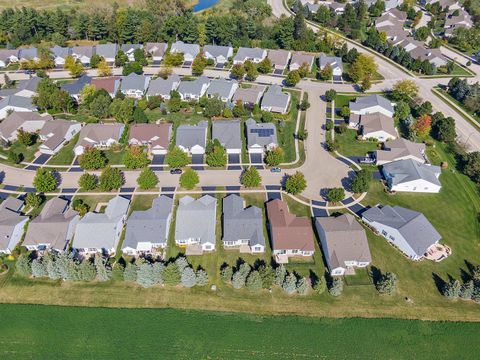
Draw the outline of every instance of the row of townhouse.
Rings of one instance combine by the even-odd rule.
[[[322,6],[327,7],[336,14],[339,15],[344,13],[346,4],[349,3],[353,4],[357,2],[357,0],[350,0],[338,2],[329,0],[300,0],[300,2],[306,11],[313,14],[317,13],[321,5]],[[403,0],[385,0],[385,9],[388,10],[394,8],[402,4]],[[369,7],[375,4],[377,0],[366,0],[365,4]]]

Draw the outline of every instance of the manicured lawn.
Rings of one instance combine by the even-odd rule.
[[[286,119],[282,123],[278,123],[277,127],[278,139],[280,147],[284,150],[284,162],[290,162],[295,160],[295,134],[296,124],[298,113],[297,106],[300,100],[300,93],[297,91],[289,91],[291,94],[291,100],[290,111]]]
[[[74,199],[79,199],[83,200],[83,202],[89,206],[89,211],[95,211],[95,209],[98,203],[105,203],[107,202],[115,196],[113,195],[106,195],[86,196],[79,195],[74,197]]]
[[[3,358],[35,358],[39,359],[66,358],[72,359],[103,358],[130,359],[141,355],[142,359],[206,359],[308,359],[312,358],[331,359],[410,359],[475,358],[480,350],[478,339],[478,325],[470,323],[450,323],[384,319],[337,319],[323,318],[317,319],[289,316],[280,317],[164,309],[117,309],[23,305],[0,305],[2,341],[1,354]],[[22,346],[11,346],[22,338]],[[67,328],[69,341],[64,341]],[[152,343],[158,351],[152,351]]]
[[[120,165],[124,162],[122,162],[123,159],[124,151],[114,151],[110,149],[104,151],[106,157],[109,165]]]
[[[135,195],[132,199],[131,203],[130,204],[130,211],[142,211],[151,208],[153,200],[159,196],[157,195]]]
[[[28,147],[25,146],[18,141],[16,141],[7,149],[0,147],[0,153],[6,156],[8,156],[9,151],[12,150],[17,153],[22,153],[24,157],[24,162],[30,162],[35,159],[35,154],[38,150],[40,143],[40,142]]]
[[[445,91],[441,89],[436,89],[439,93],[458,106],[464,111],[476,120],[477,123],[480,123],[480,116],[472,112],[467,110],[462,104],[451,96]],[[466,116],[460,113],[459,114],[461,115],[469,121],[471,121],[470,119],[466,118]],[[442,100],[446,102],[443,98]]]
[[[355,99],[359,96],[357,95],[353,95],[337,94],[336,98],[335,99],[335,107],[337,108],[341,108],[344,106],[348,106],[350,101],[356,100]]]
[[[337,132],[335,133],[335,137],[338,141],[339,147],[338,152],[345,156],[364,156],[369,152],[377,149],[377,143],[372,141],[362,140],[357,140],[357,134],[356,130],[352,129],[348,129],[345,133],[341,134]]]
[[[78,141],[79,135],[80,134],[76,134],[67,144],[65,144],[61,150],[50,159],[48,164],[51,165],[69,165],[72,163],[75,156],[73,149]]]
[[[454,63],[454,70],[449,74],[447,75],[462,76],[470,76],[473,75],[464,68],[463,67],[456,63]]]

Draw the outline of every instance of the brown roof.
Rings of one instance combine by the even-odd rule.
[[[119,77],[109,77],[107,78],[93,78],[91,81],[91,85],[94,85],[96,89],[103,89],[107,91],[109,93],[114,93],[115,91],[115,84],[116,80],[119,80]]]
[[[288,63],[288,61],[290,57],[290,51],[281,49],[277,49],[279,50],[269,50],[268,53],[268,59],[270,59],[273,65],[281,66],[286,67]]]
[[[289,212],[287,204],[279,199],[275,199],[267,203],[267,212],[270,225],[272,245],[273,250],[283,250],[298,249],[302,251],[314,251],[314,236],[310,221],[307,217],[297,217]]]
[[[161,123],[159,124],[135,124],[130,127],[129,140],[135,139],[139,142],[148,143],[152,146],[160,145],[161,147],[166,148],[169,146],[171,131],[171,124],[165,123]]]
[[[22,127],[23,124],[28,121],[52,121],[53,117],[48,114],[41,114],[35,111],[29,112],[14,111],[3,120],[0,124],[0,133],[5,137],[9,137],[15,132]]]
[[[361,119],[360,123],[363,128],[363,134],[367,134],[373,132],[380,131],[382,130],[396,138],[397,134],[395,128],[393,119],[381,113],[373,113],[371,114],[361,115]]]

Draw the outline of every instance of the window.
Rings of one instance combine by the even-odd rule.
[[[383,231],[381,232],[383,236],[387,236],[388,235],[386,231],[385,230],[381,230]]]
[[[395,241],[395,238],[394,237],[390,235],[389,238],[393,241]]]
[[[211,248],[211,245],[205,245],[205,249],[208,250],[212,249]]]
[[[292,251],[291,249],[292,254],[297,254],[298,252],[298,250],[297,249],[293,249]]]

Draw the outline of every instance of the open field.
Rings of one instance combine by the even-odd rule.
[[[297,317],[270,317],[225,313],[148,309],[119,309],[0,305],[1,358],[32,358],[41,359],[62,358],[66,359],[105,358],[127,359],[136,358],[140,353],[142,359],[292,359],[344,359],[348,358],[363,359],[443,359],[450,358],[461,359],[474,358],[480,349],[478,338],[479,324],[430,322],[384,319],[316,319]]]
[[[12,1],[4,0],[0,0],[0,9],[16,7],[32,7],[38,9],[54,8],[59,6],[66,8],[70,7],[85,8],[91,8],[95,6],[99,7],[99,2],[94,0],[55,0],[51,1],[35,0],[10,0]],[[135,3],[139,3],[139,0],[105,0],[100,3],[104,6],[110,6],[115,2],[122,6],[134,5]]]

